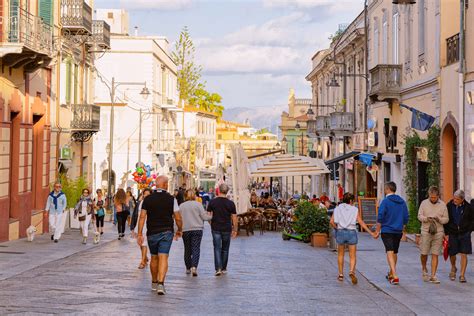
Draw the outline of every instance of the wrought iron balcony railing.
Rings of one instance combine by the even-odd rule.
[[[64,30],[74,33],[80,32],[86,34],[92,34],[92,10],[90,6],[83,0],[61,0],[61,22]]]
[[[348,132],[352,133],[354,129],[354,113],[348,112],[334,112],[330,114],[331,126],[331,131],[336,132],[334,133],[343,132]]]
[[[30,13],[17,6],[11,8],[9,17],[7,19],[3,18],[0,19],[0,40],[1,44],[0,51],[0,57],[10,54],[33,53],[47,56],[51,56],[53,52],[53,27],[43,22],[41,18]]]
[[[400,100],[402,78],[402,65],[397,65],[379,64],[370,70],[371,81],[370,92],[369,96],[375,101],[382,101],[394,99]]]
[[[447,65],[454,63],[459,61],[459,47],[460,49],[459,40],[459,33],[456,34],[446,39],[447,49]]]
[[[86,142],[92,135],[100,130],[100,106],[92,104],[72,104],[72,111],[71,132],[73,140]]]
[[[104,49],[110,49],[110,27],[105,21],[101,20],[94,20],[92,23],[92,35],[93,43],[90,44],[96,44],[100,47]]]

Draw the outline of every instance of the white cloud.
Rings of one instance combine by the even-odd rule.
[[[193,4],[193,0],[133,0],[120,0],[121,7],[131,10],[151,9],[149,10],[181,10],[190,8]]]

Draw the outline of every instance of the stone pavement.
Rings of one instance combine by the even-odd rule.
[[[473,283],[462,285],[457,282],[450,282],[444,274],[440,275],[443,282],[440,286],[420,282],[416,247],[408,242],[402,245],[400,264],[401,286],[389,286],[384,279],[385,259],[380,240],[374,241],[361,235],[358,268],[365,276],[359,275],[359,285],[353,286],[347,279],[341,283],[336,281],[337,271],[336,257],[334,253],[325,249],[315,249],[306,244],[295,241],[283,241],[279,233],[266,233],[262,236],[240,237],[232,241],[229,269],[229,274],[217,278],[213,276],[212,243],[209,228],[205,229],[198,278],[192,278],[184,273],[182,241],[174,242],[170,256],[170,269],[166,284],[168,295],[160,297],[150,290],[149,269],[138,270],[139,251],[134,240],[116,240],[113,232],[105,233],[106,241],[98,245],[82,246],[77,232],[68,233],[60,244],[52,244],[46,236],[41,236],[33,245],[23,240],[5,244],[9,247],[0,248],[0,265],[2,274],[0,282],[0,315],[11,314],[59,314],[72,313],[103,314],[107,313],[122,314],[213,315],[244,314],[292,314],[307,315],[324,314],[335,315],[344,314],[397,315],[430,314],[471,314],[474,310],[472,298],[474,293]],[[468,280],[474,282],[473,266],[471,262],[467,276]],[[11,254],[1,253],[2,249],[21,252],[26,254]],[[21,268],[16,268],[15,263],[20,264]],[[30,261],[28,266],[24,261]]]

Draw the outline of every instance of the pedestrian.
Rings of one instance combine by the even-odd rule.
[[[382,240],[384,244],[386,252],[387,260],[390,269],[386,277],[389,282],[395,285],[399,284],[399,278],[396,271],[396,267],[398,256],[399,247],[404,227],[408,222],[409,215],[407,206],[404,200],[400,196],[395,194],[397,189],[395,182],[387,182],[384,186],[384,192],[386,196],[381,203],[378,210],[377,226],[376,231],[376,239],[381,233]]]
[[[63,231],[62,222],[63,213],[67,205],[67,200],[66,196],[62,191],[62,187],[60,182],[55,182],[52,190],[48,196],[46,205],[45,210],[48,214],[49,223],[51,236],[51,240],[57,243],[60,238]]]
[[[94,204],[92,198],[91,198],[89,189],[86,188],[82,190],[82,194],[77,203],[74,210],[74,217],[79,220],[80,227],[83,239],[82,240],[82,244],[87,244],[89,225],[91,221],[95,219],[94,212]]]
[[[195,194],[193,190],[187,190],[185,196],[186,201],[179,206],[180,212],[182,217],[183,225],[184,258],[186,269],[186,274],[192,274],[195,278],[197,275],[197,268],[199,263],[201,242],[203,234],[204,222],[211,220],[212,216],[207,213],[204,208],[199,202],[195,201]]]
[[[118,189],[114,197],[114,207],[116,211],[117,215],[117,220],[118,240],[120,240],[125,236],[125,228],[128,216],[129,216],[130,211],[129,206],[127,203],[127,196],[124,190],[120,188],[121,189]]]
[[[172,195],[167,192],[168,186],[168,178],[165,176],[159,176],[156,181],[157,191],[153,193],[144,200],[140,214],[138,225],[137,242],[141,246],[144,240],[143,229],[146,220],[147,231],[146,232],[147,240],[151,255],[151,261],[150,268],[152,279],[152,290],[156,290],[159,296],[166,294],[164,283],[168,269],[168,258],[174,235],[175,241],[182,236],[183,226],[178,204],[176,199]],[[174,234],[174,223],[176,223],[177,229],[176,233]]]
[[[215,197],[214,188],[210,187],[212,188],[209,188],[209,190],[208,195],[210,200],[214,199]]]
[[[106,207],[105,203],[105,199],[103,195],[103,193],[101,189],[97,189],[96,192],[97,196],[94,200],[95,212],[97,233],[98,231],[101,235],[103,235],[103,231],[105,214],[105,207]]]
[[[337,187],[338,197],[338,202],[339,202],[343,201],[344,193],[344,189],[341,183],[338,183]]]
[[[176,197],[178,204],[179,205],[184,202],[184,197],[186,190],[186,185],[184,182],[180,188],[179,188],[177,197]]]
[[[211,225],[214,249],[215,276],[219,276],[227,273],[227,269],[231,237],[236,239],[238,230],[238,224],[236,212],[236,207],[233,201],[228,199],[227,194],[230,188],[223,182],[219,187],[219,195],[211,201],[208,207],[208,212],[212,213]]]
[[[445,238],[448,240],[449,246],[449,253],[451,265],[451,271],[449,275],[450,280],[455,281],[457,271],[456,264],[456,257],[459,253],[461,260],[459,282],[466,283],[465,273],[466,271],[468,260],[467,255],[472,254],[472,248],[471,233],[474,227],[474,208],[465,199],[465,193],[461,190],[457,190],[454,194],[453,198],[447,205],[449,217],[448,223],[444,225]]]
[[[446,204],[440,199],[440,192],[438,188],[434,186],[431,186],[428,191],[429,198],[424,200],[420,205],[418,215],[418,219],[421,223],[421,232],[420,257],[422,268],[422,279],[426,282],[437,284],[441,283],[440,282],[436,275],[438,264],[438,257],[443,249],[444,230],[443,225],[448,223],[449,217]],[[428,256],[431,255],[431,277],[428,273],[427,264]]]
[[[131,223],[130,229],[134,232],[134,235],[138,235],[138,218],[143,205],[144,199],[152,193],[151,188],[145,188],[140,196],[139,201],[136,206],[133,213]],[[144,269],[148,262],[147,251],[148,245],[147,247],[146,232],[146,223],[145,225],[144,231],[145,237],[144,235],[143,241],[141,245],[139,245],[141,252],[141,261],[137,269]]]
[[[323,192],[319,199],[320,199],[321,203],[324,204],[328,201],[330,201],[329,197],[328,197],[326,192]]]
[[[134,209],[135,211],[136,204],[137,204],[130,187],[129,189],[131,190],[127,190],[126,193],[127,197],[126,199],[126,203],[128,206],[128,208],[130,211],[127,218],[127,221],[129,228],[131,224],[131,211],[132,213]],[[133,230],[131,229],[130,229],[131,231]]]
[[[195,192],[195,200],[200,203],[203,204],[203,200],[201,196],[200,195],[199,191],[196,187]],[[186,191],[185,194],[186,196]]]
[[[292,197],[293,197],[294,200],[300,200],[301,196],[299,195],[298,191],[295,191]],[[262,193],[263,195],[263,192]]]
[[[349,276],[354,285],[358,283],[358,280],[355,273],[356,269],[356,255],[358,239],[357,230],[357,223],[373,237],[376,237],[375,233],[371,232],[370,230],[363,220],[357,207],[353,206],[355,198],[353,194],[349,193],[345,193],[343,196],[342,203],[336,207],[330,221],[331,226],[336,229],[336,241],[338,245],[338,272],[339,270],[338,281],[344,281],[344,261],[345,249],[347,245],[349,250],[350,264]]]

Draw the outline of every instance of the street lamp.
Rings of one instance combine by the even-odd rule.
[[[340,87],[340,85],[334,75],[327,84],[328,87]]]
[[[114,122],[114,108],[115,96],[116,88],[121,85],[142,85],[144,86],[140,94],[146,101],[147,97],[151,94],[146,86],[146,82],[116,82],[114,77],[112,77],[111,87],[108,87],[110,91],[111,101],[111,107],[110,130],[109,141],[108,164],[108,200],[110,205],[112,197],[112,170],[113,156]],[[140,123],[139,140],[140,144],[139,149],[139,162],[141,159],[141,122],[142,118],[140,109]]]
[[[307,112],[306,114],[309,120],[314,120],[315,116],[315,114],[313,110],[312,109],[312,105],[310,105],[310,107]]]
[[[302,128],[301,127],[298,121],[295,126],[295,130],[298,131]]]

